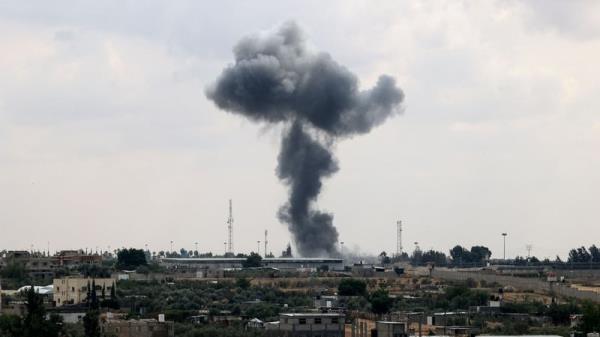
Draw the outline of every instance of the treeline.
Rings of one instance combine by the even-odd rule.
[[[399,261],[408,261],[415,266],[431,265],[440,266],[462,266],[485,265],[492,255],[491,251],[488,247],[482,246],[473,246],[469,249],[466,248],[459,245],[457,245],[449,251],[449,255],[447,255],[443,252],[434,250],[423,251],[417,248],[413,252],[410,256],[404,252],[403,255],[391,258],[387,256],[386,252],[382,252],[379,256],[383,265]]]

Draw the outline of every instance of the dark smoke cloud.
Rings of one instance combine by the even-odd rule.
[[[274,34],[247,37],[241,40],[234,49],[235,63],[224,70],[214,85],[207,90],[207,96],[222,109],[243,115],[254,121],[273,123],[286,122],[292,123],[282,141],[277,172],[279,176],[290,188],[289,202],[280,209],[279,218],[289,224],[299,251],[303,256],[332,255],[336,250],[338,233],[333,225],[333,215],[311,209],[311,205],[317,198],[322,185],[321,180],[337,171],[338,167],[329,146],[312,138],[308,132],[310,128],[323,132],[332,137],[340,137],[366,133],[398,111],[404,96],[391,76],[381,75],[373,89],[360,91],[357,77],[325,53],[313,53],[307,48],[301,31],[295,23],[286,23]]]

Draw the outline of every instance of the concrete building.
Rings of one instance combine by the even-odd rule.
[[[107,278],[99,278],[97,279],[87,278],[66,277],[64,278],[54,279],[53,286],[54,291],[53,295],[53,299],[57,307],[70,304],[78,304],[82,303],[87,299],[88,287],[93,283],[95,283],[95,289],[97,297],[101,299],[102,290],[104,287],[106,299],[110,297],[112,287],[116,287],[115,279]]]
[[[314,307],[317,309],[325,309],[338,308],[339,306],[339,299],[337,295],[317,295],[315,298],[314,303]]]
[[[377,321],[375,325],[376,325],[377,337],[408,337],[407,328],[407,322]]]
[[[279,325],[266,325],[267,330],[277,329],[279,332],[279,336],[286,337],[343,337],[344,333],[345,315],[337,313],[284,313],[280,315]]]
[[[121,337],[174,337],[174,322],[170,321],[163,321],[152,319],[142,319],[140,320],[106,320],[101,323],[101,332],[102,336]]]
[[[49,256],[44,253],[37,252],[31,253],[28,251],[9,251],[0,257],[0,271],[8,265],[14,263],[21,265],[25,268],[29,276],[36,279],[43,278],[50,280],[54,277],[57,269],[66,268],[75,268],[83,264],[100,264],[102,261],[102,256],[95,254],[87,254],[80,250],[75,250],[71,251],[62,251],[53,256]]]
[[[343,259],[337,258],[263,258],[262,263],[263,267],[274,268],[284,270],[309,270],[316,271],[317,269],[336,270],[340,271],[344,269]],[[219,257],[213,257],[209,258],[161,258],[160,263],[168,268],[185,268],[193,270],[220,269],[237,269],[242,268],[242,263],[247,259],[234,257],[229,258]]]

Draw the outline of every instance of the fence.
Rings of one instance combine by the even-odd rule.
[[[469,279],[491,283],[495,282],[504,286],[512,286],[521,290],[530,290],[539,292],[552,293],[565,297],[571,297],[583,300],[588,300],[600,302],[600,294],[594,292],[579,290],[571,287],[567,284],[555,283],[548,282],[533,278],[523,278],[483,273],[484,272],[468,272],[434,269],[431,274],[432,277],[449,280],[462,281]]]

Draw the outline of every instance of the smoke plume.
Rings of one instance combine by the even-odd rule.
[[[207,95],[221,109],[242,115],[256,122],[288,124],[280,149],[277,171],[279,177],[290,189],[289,201],[279,210],[278,218],[288,224],[300,254],[304,256],[322,256],[336,254],[338,233],[333,223],[333,215],[313,208],[322,186],[322,179],[330,176],[338,170],[337,162],[333,155],[330,142],[319,141],[313,134],[318,133],[325,134],[330,141],[340,138],[368,132],[398,111],[404,95],[391,76],[381,75],[375,86],[368,90],[359,90],[356,76],[325,53],[315,53],[307,48],[302,32],[294,22],[285,24],[275,33],[244,37],[234,48],[235,63],[227,67],[212,86],[207,89]]]

